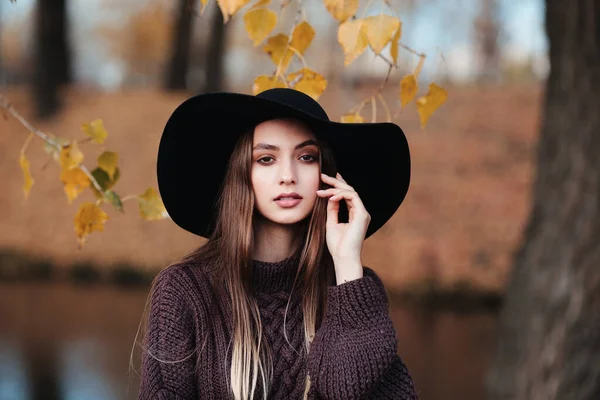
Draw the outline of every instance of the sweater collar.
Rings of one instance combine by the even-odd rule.
[[[274,262],[269,262],[257,260],[252,260],[252,283],[254,290],[261,292],[266,292],[270,293],[278,291],[290,291],[292,287],[297,270],[300,256],[300,252],[296,251],[294,254],[282,260]]]

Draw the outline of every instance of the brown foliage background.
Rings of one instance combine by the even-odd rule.
[[[533,174],[533,162],[538,125],[541,90],[538,86],[476,86],[470,87],[447,87],[452,99],[431,120],[426,131],[420,129],[417,114],[412,105],[397,120],[408,136],[413,158],[413,179],[407,198],[392,220],[364,245],[364,263],[376,269],[391,287],[398,287],[430,279],[445,287],[465,283],[484,289],[501,290],[504,286],[512,253],[518,243],[528,210],[530,185]],[[42,169],[47,157],[39,140],[31,143],[28,152],[36,182],[27,201],[23,201],[22,176],[18,162],[19,150],[28,134],[15,119],[0,120],[0,179],[5,189],[0,199],[0,247],[22,249],[32,253],[50,257],[62,266],[77,260],[92,259],[100,263],[131,262],[146,268],[160,268],[203,241],[180,229],[172,221],[146,222],[138,216],[136,202],[126,202],[124,215],[107,206],[110,218],[103,233],[93,233],[82,251],[77,250],[72,220],[79,203],[93,197],[89,190],[71,205],[67,205],[65,195],[58,179],[58,166],[52,162]],[[190,94],[186,93],[169,94],[153,89],[129,90],[109,93],[74,87],[67,91],[64,110],[53,120],[36,125],[44,131],[65,137],[81,137],[80,124],[101,117],[109,133],[108,148],[119,151],[123,174],[115,189],[124,195],[141,192],[148,186],[156,187],[155,168],[156,150],[164,124],[174,108]],[[333,83],[320,100],[333,120],[374,89],[366,85],[360,89],[340,88]],[[17,87],[8,90],[5,95],[25,117],[31,116],[31,106],[24,90]],[[392,104],[397,98],[397,85],[391,83],[384,96]],[[364,163],[378,154],[364,154]]]

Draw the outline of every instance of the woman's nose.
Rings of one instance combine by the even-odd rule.
[[[280,172],[281,182],[287,184],[294,183],[295,181],[295,172],[291,161],[288,160],[281,163],[281,167]]]

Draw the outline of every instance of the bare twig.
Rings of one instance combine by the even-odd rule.
[[[425,57],[427,56],[423,53],[420,53],[407,46],[400,42],[399,41],[398,45],[411,53],[420,57]]]
[[[382,59],[384,61],[391,67],[397,68],[397,65],[393,63],[394,62],[388,59],[388,58],[384,56],[380,53],[375,56],[378,57]]]
[[[365,6],[362,11],[360,18],[361,19],[363,19],[366,12],[369,8],[373,0],[368,0],[367,4]]]
[[[305,59],[301,53],[295,48],[292,46],[288,46],[288,49],[292,50],[301,61],[303,65],[303,68],[308,68]]]
[[[371,114],[372,122],[375,123],[376,121],[376,105],[375,96],[373,96],[370,98],[371,108]]]
[[[303,0],[298,0],[298,7],[295,19],[288,36],[288,40],[285,51],[280,59],[275,72],[276,77],[280,77],[284,82],[287,82],[284,75],[284,71],[282,71],[283,66],[282,62],[287,59],[287,53],[289,49],[290,51],[294,31],[296,27],[303,18]],[[284,7],[288,5],[289,1],[285,4],[285,6],[283,2],[281,7],[280,12],[282,12]],[[287,70],[288,65],[284,66]],[[281,20],[281,14],[280,17]],[[298,54],[298,52],[295,53]]]
[[[402,20],[401,19],[397,11],[391,4],[389,0],[384,0],[384,2],[388,7],[395,15],[395,16],[398,20]]]
[[[378,92],[381,92],[388,81],[391,74],[392,69],[394,66],[393,62],[392,64],[390,64],[386,75],[384,79],[380,85],[379,88]]]
[[[79,168],[87,175],[93,185],[96,189],[97,190],[104,195],[104,191],[105,192],[99,184],[91,173],[85,165],[79,164]]]
[[[377,96],[384,107],[386,114],[387,121],[391,122],[392,120],[391,114],[388,106],[387,103],[383,97],[381,93],[378,93]]]
[[[16,119],[30,132],[41,138],[57,149],[59,151],[61,150],[62,146],[51,137],[43,132],[34,127],[20,114],[17,111],[12,105],[4,96],[0,94],[0,106]]]
[[[128,195],[121,198],[121,202],[124,203],[126,201],[134,199],[138,199],[140,197],[137,195]]]
[[[364,99],[350,110],[351,113],[359,113],[366,104],[371,101],[371,102],[375,101],[375,96],[382,92],[386,85],[389,79],[391,72],[395,65],[389,61],[389,67],[386,75],[384,79],[380,84],[376,90],[369,96]]]

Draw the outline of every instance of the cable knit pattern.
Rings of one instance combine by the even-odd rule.
[[[303,343],[303,318],[300,298],[297,289],[292,293],[285,323],[285,329],[289,344],[284,335],[284,316],[298,261],[297,254],[287,259],[272,263],[253,260],[252,266],[252,292],[258,303],[263,327],[263,337],[271,349],[273,364],[273,381],[268,394],[268,399],[302,399],[305,377],[309,371],[312,382],[309,399],[399,399],[416,400],[417,396],[410,374],[398,354],[394,328],[389,316],[387,297],[383,284],[371,268],[364,267],[364,277],[341,285],[328,287],[327,313],[307,355]],[[217,299],[207,268],[197,265],[178,264],[165,269],[157,275],[154,289],[151,294],[149,323],[144,343],[154,357],[144,352],[142,358],[142,374],[138,400],[232,399],[228,383],[231,353],[230,343],[232,331],[231,310],[227,299]],[[254,399],[262,399],[263,388],[260,383]]]

